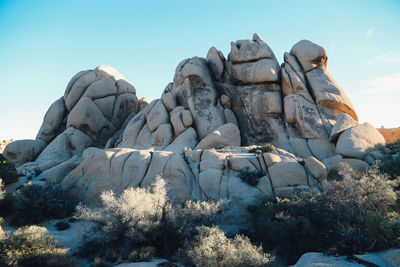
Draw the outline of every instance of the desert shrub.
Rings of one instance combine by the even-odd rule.
[[[250,171],[247,166],[247,168],[245,170],[239,173],[239,178],[246,183],[252,186],[256,186],[261,178],[266,175],[266,172],[262,171],[257,171],[259,170],[254,171]]]
[[[20,226],[30,224],[35,224],[43,222],[44,220],[53,218],[60,219],[72,215],[75,209],[76,203],[72,200],[63,196],[61,192],[57,189],[51,190],[39,185],[27,184],[11,194],[7,194],[4,200],[1,201],[1,215],[5,216],[10,218],[10,224],[13,225]]]
[[[400,176],[400,157],[396,158],[391,157],[391,158],[384,160],[379,167],[380,171],[384,172],[385,173],[389,176],[389,178],[393,180],[399,178]]]
[[[261,151],[259,152],[266,153],[271,152],[275,150],[276,148],[271,144],[265,144],[261,146],[257,146],[257,147],[250,150],[248,151],[251,153],[255,153]]]
[[[86,238],[87,242],[83,243],[79,256],[93,259],[97,257],[104,258],[111,262],[141,257],[140,254],[155,255],[166,257],[172,256],[178,248],[183,244],[185,239],[191,236],[196,226],[205,224],[210,226],[216,219],[217,214],[220,210],[221,203],[189,201],[181,205],[172,204],[166,195],[165,181],[159,178],[150,188],[127,188],[118,198],[111,192],[104,192],[101,196],[102,208],[90,209],[81,205],[77,206],[76,219],[93,222],[97,225],[92,232],[88,233]],[[145,247],[154,247],[156,252],[149,253],[139,250]]]
[[[267,266],[273,263],[272,257],[268,254],[264,253],[261,246],[254,246],[246,236],[238,235],[231,239],[227,238],[222,230],[217,227],[211,227],[201,226],[197,228],[198,233],[193,240],[186,243],[182,255],[187,255],[182,258],[182,263],[188,266],[214,266],[218,267],[245,266]]]
[[[74,266],[74,263],[69,256],[67,258],[68,249],[60,247],[53,238],[53,237],[47,234],[47,228],[36,226],[26,226],[16,230],[11,236],[5,239],[0,242],[0,260],[1,264],[8,266]]]
[[[14,164],[5,159],[3,155],[1,153],[0,155],[0,177],[6,185],[16,182],[18,179],[18,174],[17,176],[16,170]]]
[[[396,204],[397,195],[393,188],[396,184],[377,170],[373,169],[356,177],[344,176],[342,181],[332,181],[331,185],[327,191],[318,193],[306,192],[300,192],[294,195],[289,199],[282,199],[276,198],[251,209],[255,231],[252,236],[263,244],[267,249],[276,249],[279,256],[289,263],[293,263],[305,252],[314,251],[348,255],[400,246],[400,218]]]

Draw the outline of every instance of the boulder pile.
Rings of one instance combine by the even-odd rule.
[[[177,201],[215,199],[229,199],[230,210],[226,214],[226,221],[239,226],[246,221],[246,208],[259,199],[270,196],[285,196],[297,190],[323,190],[328,183],[327,176],[329,171],[340,166],[357,170],[368,167],[369,159],[380,160],[377,156],[384,149],[385,141],[381,134],[369,123],[359,124],[355,109],[342,89],[327,71],[328,58],[325,49],[314,43],[304,40],[297,42],[283,58],[284,63],[280,66],[271,48],[259,35],[254,34],[252,40],[241,40],[231,43],[231,51],[226,59],[222,52],[213,47],[208,52],[206,58],[196,57],[183,60],[177,67],[172,82],[167,85],[160,98],[148,103],[146,99],[137,100],[135,89],[120,73],[111,67],[101,66],[93,70],[82,71],[75,75],[68,84],[63,97],[57,100],[48,110],[35,140],[19,140],[8,144],[3,153],[5,157],[17,165],[19,173],[30,176],[35,180],[45,180],[48,186],[59,186],[71,195],[90,206],[99,205],[99,195],[105,190],[113,190],[117,195],[128,187],[144,187],[150,185],[158,175],[166,179],[168,195]]]

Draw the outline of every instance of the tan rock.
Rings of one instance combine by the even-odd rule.
[[[176,96],[178,105],[188,108],[192,115],[193,119],[193,124],[200,139],[202,139],[220,126],[224,124],[224,120],[223,109],[217,107],[218,102],[218,93],[216,89],[208,67],[207,61],[201,58],[193,57],[193,58],[182,61],[176,69],[173,85],[172,92]]]
[[[371,151],[385,144],[384,138],[374,126],[368,123],[364,123],[344,131],[340,136],[337,142],[336,147],[336,153],[340,154],[347,157],[351,157],[355,158],[362,159]]]
[[[297,59],[302,67],[304,72],[307,72],[317,67],[321,67],[326,70],[327,61],[328,59],[327,54],[324,48],[310,41],[306,40],[301,40],[294,45],[290,51],[290,54],[296,56]]]
[[[231,42],[231,47],[230,60],[234,63],[241,63],[246,62],[253,61],[266,58],[275,58],[274,54],[267,44],[265,42],[259,35],[255,33],[252,40],[241,40],[234,42],[236,43]]]
[[[56,136],[58,134],[62,131],[62,124],[64,120],[66,113],[65,103],[63,98],[60,98],[52,104],[46,113],[44,117],[43,122],[35,139],[40,139],[48,143],[50,143]]]
[[[158,100],[157,102],[151,110],[147,117],[147,124],[150,131],[152,132],[158,128],[161,124],[168,123],[169,119],[168,113],[164,105],[161,100]]]
[[[291,146],[294,154],[303,158],[307,158],[313,155],[312,154],[312,153],[308,145],[308,144],[307,140],[303,138],[299,138],[291,137],[289,140]]]
[[[325,159],[321,161],[324,162],[322,163],[326,166],[328,173],[332,168],[332,167],[336,165],[337,163],[343,159],[343,157],[339,154],[337,154],[333,156]]]
[[[365,162],[361,160],[357,159],[342,159],[334,164],[331,168],[331,170],[335,170],[340,173],[348,174],[352,174],[354,172],[365,172],[369,167],[369,165]]]
[[[327,136],[327,134],[323,125],[321,117],[317,107],[315,104],[311,103],[301,96],[292,94],[284,97],[284,102],[285,118],[287,122],[291,123],[295,123],[301,134],[303,138],[323,138]]]
[[[231,123],[227,123],[229,124],[225,124],[218,128],[203,139],[200,142],[196,147],[196,149],[205,149],[218,147],[231,146],[240,146],[240,132],[237,126]]]
[[[320,161],[314,157],[310,156],[312,157],[308,157],[305,161],[305,166],[309,172],[313,175],[313,177],[320,181],[326,179],[327,175],[327,171],[325,165]]]
[[[72,109],[82,96],[87,88],[94,82],[104,77],[106,77],[109,75],[105,72],[101,71],[94,69],[96,70],[92,70],[85,73],[76,80],[70,88],[70,91],[68,85],[65,92],[64,97],[65,105],[67,110],[71,112]],[[73,77],[73,81],[74,79],[76,77]]]
[[[129,93],[137,95],[136,94],[136,90],[134,86],[129,82],[125,80],[121,79],[119,80],[117,80],[116,84],[117,88],[117,92],[115,93],[118,95],[125,93]]]
[[[154,146],[165,146],[169,144],[172,139],[172,128],[170,124],[161,124],[154,133]]]
[[[175,136],[179,136],[186,128],[184,124],[183,123],[183,116],[182,114],[185,109],[181,106],[177,106],[170,114],[170,121],[174,129]],[[189,112],[190,114],[190,111]]]
[[[124,93],[117,96],[115,101],[114,104],[112,116],[112,123],[119,129],[124,122],[127,117],[131,114],[136,114],[138,109],[138,101],[136,95],[135,95],[131,93]]]
[[[345,113],[343,113],[339,115],[337,120],[333,128],[332,128],[329,140],[331,142],[336,142],[340,135],[342,133],[346,130],[351,128],[357,126],[359,123],[356,121],[349,115]]]
[[[94,102],[90,98],[86,97],[82,97],[75,106],[69,115],[67,121],[67,128],[72,126],[77,129],[81,129],[87,134],[95,134],[99,133],[102,128],[106,127],[110,124],[107,120]]]
[[[166,93],[165,90],[161,97],[164,105],[168,110],[169,111],[173,110],[177,105],[175,97],[172,93],[168,91]]]
[[[192,126],[193,122],[193,119],[190,111],[188,110],[183,110],[181,114],[182,114],[182,122],[185,128],[187,128],[191,126]]]
[[[61,134],[56,137],[39,155],[36,160],[38,162],[54,161],[60,163],[69,159],[74,156],[81,156],[83,151],[93,143],[92,139],[87,135],[83,132],[79,130],[72,127],[69,127]]]
[[[43,172],[40,175],[40,179],[44,179],[48,181],[49,183],[53,185],[57,184],[62,181],[63,178],[68,175],[69,171],[70,172],[78,166],[81,161],[81,158],[77,156],[73,156],[72,158],[57,165],[53,167],[47,169]]]
[[[231,123],[236,125],[237,127],[238,125],[238,123],[236,118],[233,112],[231,111],[233,110],[228,109],[224,109],[224,115],[226,123]]]
[[[350,115],[354,120],[358,121],[358,117],[352,104],[345,93],[342,89],[328,72],[322,68],[318,67],[306,73],[306,76],[315,98],[318,105],[324,114],[330,119],[336,120],[338,116],[342,113],[346,113]]]
[[[254,165],[247,160],[248,159],[240,158],[232,158],[230,161],[232,170],[240,172],[243,171],[257,171],[257,170]]]
[[[82,96],[82,97],[86,96],[93,100],[99,98],[105,97],[111,95],[115,95],[117,91],[117,88],[115,83],[113,79],[109,77],[104,77],[100,79],[95,81],[89,85],[89,86],[84,92]]]
[[[5,158],[17,166],[19,166],[27,162],[34,161],[42,151],[47,145],[47,143],[39,139],[34,140],[26,139],[24,140],[17,140],[10,143],[6,146],[2,154]]]
[[[254,83],[271,82],[277,82],[278,80],[280,69],[279,65],[276,59],[272,59],[266,58],[267,59],[262,59],[255,62],[243,63],[237,64],[233,64],[232,69],[232,77],[237,83],[250,84]]]
[[[93,102],[95,103],[102,113],[108,120],[112,120],[112,115],[114,103],[116,98],[114,95],[110,95],[110,96],[102,98],[95,99]]]
[[[230,97],[224,94],[223,93],[220,97],[220,101],[223,107],[227,109],[231,109],[231,101]]]
[[[215,47],[211,47],[208,52],[207,55],[206,59],[210,66],[211,72],[213,76],[216,80],[221,79],[224,71],[224,63],[225,59],[223,56],[222,52],[217,50]]]
[[[317,159],[322,160],[330,157],[335,155],[335,147],[331,144],[327,138],[324,138],[320,139],[308,139],[308,145],[310,149],[313,154]]]
[[[281,157],[280,156],[273,153],[263,153],[263,157],[267,168],[269,168],[274,165],[274,164],[282,161]]]
[[[271,166],[268,170],[270,174],[273,187],[283,187],[303,185],[308,185],[308,180],[304,168],[298,163],[294,161],[282,161],[276,163]]]

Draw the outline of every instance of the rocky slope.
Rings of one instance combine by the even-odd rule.
[[[135,89],[120,73],[111,67],[101,66],[93,70],[81,71],[73,77],[67,86],[63,97],[55,101],[48,110],[35,140],[19,140],[11,143],[4,149],[4,156],[17,165],[20,173],[36,180],[45,180],[49,186],[59,186],[76,198],[91,206],[99,205],[98,195],[105,190],[112,190],[118,193],[130,186],[141,187],[150,185],[159,174],[167,181],[168,194],[177,201],[184,201],[188,199],[229,199],[231,208],[226,214],[226,223],[241,227],[247,222],[246,208],[258,199],[269,196],[284,196],[296,190],[323,190],[327,183],[327,174],[331,169],[340,167],[359,169],[367,168],[368,164],[383,158],[385,139],[370,123],[360,124],[353,106],[343,90],[327,71],[328,58],[325,49],[309,41],[303,40],[295,44],[289,52],[284,54],[284,63],[280,66],[272,50],[259,35],[255,34],[252,39],[232,42],[230,54],[225,58],[222,52],[212,47],[205,58],[195,57],[183,60],[177,67],[172,82],[167,85],[160,98],[149,103],[142,99],[138,101]],[[248,183],[243,180],[243,173],[255,177],[256,182]],[[278,149],[263,152],[262,146],[267,143],[273,145]]]

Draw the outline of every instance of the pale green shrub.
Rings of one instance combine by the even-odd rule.
[[[216,221],[218,213],[222,208],[222,202],[210,202],[188,201],[183,204],[173,204],[166,195],[165,182],[162,178],[157,178],[155,183],[148,188],[127,188],[118,198],[111,192],[104,192],[101,196],[102,208],[90,209],[81,205],[77,207],[76,219],[93,222],[97,225],[92,232],[87,235],[88,242],[83,245],[79,255],[83,257],[95,258],[96,256],[105,258],[110,262],[129,259],[140,258],[140,247],[154,247],[156,251],[151,253],[143,253],[147,255],[155,255],[165,257],[170,257],[183,245],[184,241],[194,235],[196,226],[203,225],[212,225]],[[136,251],[129,257],[132,250]]]
[[[68,249],[60,247],[53,237],[47,234],[47,230],[46,228],[33,225],[34,226],[27,226],[17,229],[10,237],[6,238],[0,242],[0,263],[9,266],[74,266],[74,262],[68,257],[67,258]]]
[[[273,258],[268,254],[264,253],[261,246],[254,246],[246,236],[238,235],[231,239],[227,238],[222,230],[217,227],[211,227],[201,226],[197,228],[198,232],[193,241],[187,243],[183,254],[186,254],[185,264],[196,266],[214,266],[218,267],[253,266],[266,266],[273,263]]]

